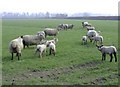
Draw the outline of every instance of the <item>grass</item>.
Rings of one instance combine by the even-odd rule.
[[[87,46],[81,44],[81,37],[86,34],[86,30],[82,28],[81,23],[81,22],[85,20],[74,20],[48,19],[4,19],[2,22],[2,70],[3,76],[2,74],[3,79],[2,84],[5,85],[11,85],[11,83],[13,79],[15,80],[15,84],[20,85],[59,85],[74,84],[91,85],[95,84],[106,85],[117,85],[118,83],[118,77],[113,74],[118,74],[118,63],[119,62],[115,63],[114,58],[112,63],[109,62],[109,56],[107,56],[106,61],[103,62],[99,64],[95,63],[95,64],[90,62],[93,61],[101,62],[101,54],[92,43],[88,42]],[[22,51],[22,56],[19,62],[15,56],[12,62],[10,59],[11,59],[11,54],[10,54],[8,49],[8,45],[10,41],[18,36],[24,35],[27,34],[36,34],[38,30],[39,31],[43,30],[46,27],[56,27],[56,26],[61,23],[71,23],[75,25],[75,26],[73,30],[64,31],[60,31],[58,37],[59,41],[56,47],[57,51],[56,56],[50,55],[52,56],[45,56],[41,59],[36,55],[34,55],[34,52],[35,46],[32,46],[23,50]],[[86,20],[86,21],[90,22],[93,26],[95,26],[97,31],[101,31],[101,34],[104,38],[104,45],[113,45],[117,47],[118,50],[118,23],[117,21],[97,20]],[[56,72],[51,72],[56,75],[55,76],[50,75],[50,76],[51,77],[47,78],[45,73],[45,78],[39,78],[41,72],[37,71],[33,73],[32,71],[35,70],[45,71],[48,70],[47,74],[51,74],[50,70],[54,71],[55,69],[61,72],[60,75],[56,74],[54,73]],[[80,65],[78,64],[84,64],[88,66],[85,67],[77,68],[73,66],[76,65]],[[74,69],[69,72],[66,72],[68,71],[70,66],[74,67]],[[31,75],[32,72],[33,76],[28,77],[30,78],[24,77],[30,75]],[[91,63],[91,67],[90,68],[88,64],[86,63]],[[107,80],[102,79],[101,81],[102,76],[103,77]],[[49,37],[46,39],[50,39],[53,37]],[[36,75],[34,74],[38,75],[38,78],[34,76]],[[57,79],[53,79],[53,76],[54,78],[58,77]],[[63,70],[60,69],[62,68]],[[25,76],[22,75],[24,74]]]

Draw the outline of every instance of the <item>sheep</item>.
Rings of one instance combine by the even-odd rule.
[[[49,55],[53,54],[55,57],[56,51],[56,47],[54,43],[50,42],[49,43]]]
[[[88,32],[90,30],[95,30],[95,27],[90,26],[86,26]]]
[[[50,41],[51,42],[55,44],[58,42],[58,38],[55,38],[51,40],[47,40],[46,43],[47,45]]]
[[[87,44],[87,36],[82,36],[82,41],[83,45]]]
[[[91,26],[91,24],[87,22],[82,22],[82,24],[83,28],[87,26]]]
[[[100,44],[103,44],[103,36],[98,35],[90,38],[95,41],[93,43],[97,42],[96,43],[96,45],[98,41]]]
[[[92,37],[100,35],[99,34],[97,31],[93,30],[89,30],[87,33],[87,35],[90,40],[91,43],[92,41]]]
[[[29,45],[36,45],[40,43],[44,38],[44,35],[24,35],[23,38],[23,44],[25,49],[25,46],[29,47]]]
[[[42,36],[43,36],[44,39],[45,37],[45,32],[43,31],[39,31],[38,30],[37,35]]]
[[[46,48],[47,48],[46,44],[40,44],[38,45],[37,45],[35,50],[35,54],[39,52],[39,56],[41,59],[44,52],[46,55]]]
[[[117,50],[115,46],[105,46],[101,45],[101,46],[96,45],[97,48],[100,52],[101,50],[102,56],[102,61],[106,59],[106,54],[109,54],[110,56],[110,61],[111,63],[113,58],[112,54],[114,54],[115,60],[116,63],[117,61],[117,55],[116,57]]]
[[[47,28],[46,27],[44,31],[45,33],[45,38],[47,35],[52,36],[57,36],[58,32],[59,33],[57,29]]]
[[[23,39],[23,36],[22,36],[20,37],[19,37],[13,40],[9,43],[9,48],[10,52],[12,55],[11,61],[12,59],[13,61],[13,54],[16,53],[17,58],[18,56],[18,61],[20,56],[21,56],[21,52],[23,48],[23,41],[22,43]]]

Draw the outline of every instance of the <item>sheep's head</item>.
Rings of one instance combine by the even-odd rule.
[[[103,47],[103,45],[99,45],[101,46],[96,45],[97,49],[100,51],[101,51],[101,47]]]

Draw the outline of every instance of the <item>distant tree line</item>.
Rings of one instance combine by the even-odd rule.
[[[61,13],[48,13],[50,12],[42,13],[43,12],[37,13],[30,13],[26,12],[20,13],[6,12],[2,12],[4,13],[1,13],[2,18],[65,18],[69,15]]]
[[[98,16],[101,14],[94,14],[85,12],[83,13],[77,13],[70,15],[69,15],[65,13],[48,13],[50,12],[43,13],[41,12],[37,13],[33,13],[25,12],[19,13],[15,12],[17,13],[13,12],[2,12],[4,13],[0,13],[0,17],[2,17],[4,19],[9,19],[7,18],[12,19],[18,19],[16,18],[20,19],[28,18],[32,19],[33,18],[39,19],[43,19],[48,18],[46,19],[50,18],[48,19],[52,18],[53,20],[53,18],[57,19],[55,18],[60,19],[74,19],[89,20],[120,20],[120,17],[118,16],[106,16],[108,15],[102,16]]]

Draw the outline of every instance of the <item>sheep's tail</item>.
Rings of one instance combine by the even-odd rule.
[[[113,48],[115,53],[117,52],[117,49],[115,47]]]

